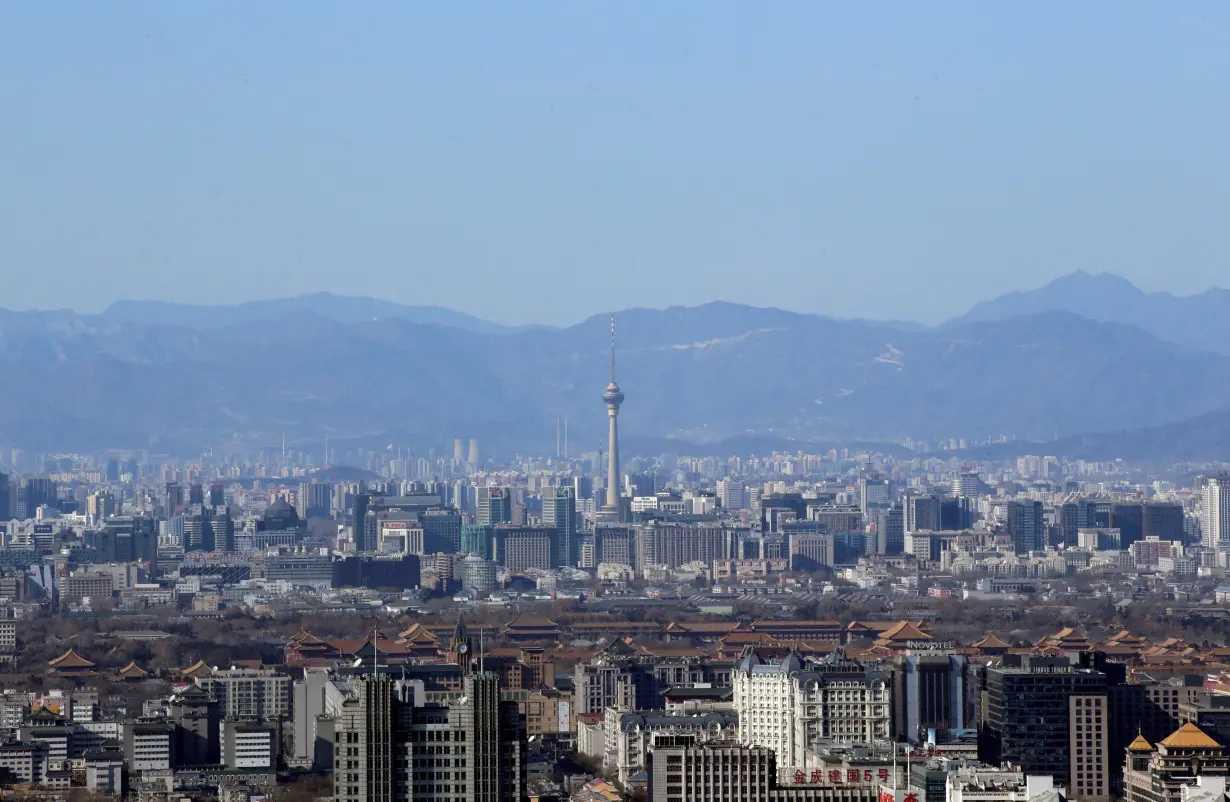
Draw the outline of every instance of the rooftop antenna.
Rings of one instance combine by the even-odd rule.
[[[568,417],[566,413],[564,416],[563,445],[563,455],[564,459],[568,459],[569,452],[568,441]]]

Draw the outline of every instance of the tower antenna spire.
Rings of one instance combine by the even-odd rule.
[[[611,377],[611,381],[615,383],[615,315],[611,313],[610,320],[610,335],[611,343],[610,347]]]

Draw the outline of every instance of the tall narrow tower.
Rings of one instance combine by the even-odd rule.
[[[603,511],[609,513],[618,513],[619,505],[619,467],[617,418],[620,405],[626,399],[616,382],[615,375],[615,317],[611,315],[611,350],[610,354],[611,370],[611,380],[602,396],[608,412],[609,424],[608,472],[607,478],[606,501]]]

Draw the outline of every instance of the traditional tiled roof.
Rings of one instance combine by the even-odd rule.
[[[541,629],[554,628],[558,626],[556,622],[544,616],[538,615],[527,614],[521,615],[506,625],[505,630],[528,628]]]
[[[118,676],[128,679],[134,679],[143,678],[148,676],[148,672],[138,666],[134,661],[130,661],[127,665],[117,671]]]
[[[995,649],[1007,649],[1012,645],[999,638],[995,633],[988,633],[985,637],[972,644],[972,647],[980,649],[994,648]]]
[[[1160,742],[1161,746],[1173,748],[1195,748],[1222,749],[1221,745],[1192,722],[1184,724],[1176,731]]]
[[[201,674],[213,674],[213,669],[202,660],[198,660],[197,662],[190,666],[181,670],[181,675],[186,676],[195,676]]]
[[[51,660],[48,664],[52,669],[59,670],[82,668],[94,668],[95,664],[87,660],[77,653],[74,648],[70,647],[68,651],[58,657]]]
[[[891,641],[895,640],[904,641],[932,640],[932,636],[924,631],[917,625],[908,621],[901,621],[890,628],[882,632],[880,636],[880,640]]]
[[[1143,734],[1139,734],[1128,747],[1128,750],[1134,752],[1149,752],[1153,751],[1152,745],[1144,738]]]
[[[423,644],[437,644],[440,640],[421,624],[416,622],[397,636],[399,640],[410,643]]]

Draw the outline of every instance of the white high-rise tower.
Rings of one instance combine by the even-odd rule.
[[[603,512],[617,515],[619,508],[619,470],[617,418],[620,406],[625,398],[615,380],[615,317],[611,315],[611,380],[603,395],[609,418],[609,439],[606,501]]]

